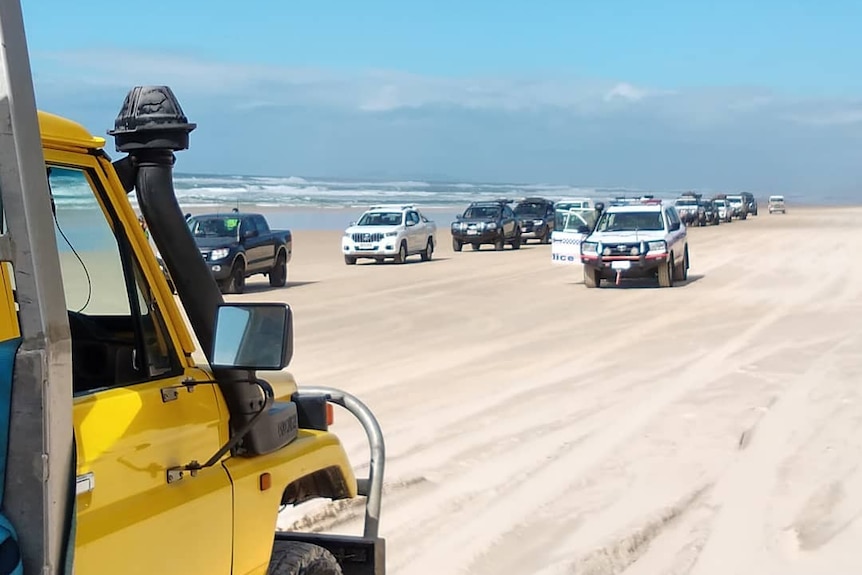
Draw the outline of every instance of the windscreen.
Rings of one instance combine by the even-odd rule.
[[[369,212],[362,215],[357,225],[362,226],[397,226],[401,224],[402,216],[402,212]]]
[[[607,212],[603,214],[597,227],[597,231],[604,232],[645,231],[660,231],[664,229],[661,211],[645,211],[641,212],[629,211],[624,212]]]
[[[539,216],[544,215],[545,209],[545,204],[528,202],[529,203],[522,203],[516,206],[514,210],[514,214],[521,216]]]
[[[236,237],[240,219],[235,217],[193,217],[188,220],[188,225],[194,237],[218,237],[231,238]]]
[[[500,208],[493,206],[474,206],[468,208],[465,212],[463,217],[470,219],[490,219],[497,218],[500,213]]]

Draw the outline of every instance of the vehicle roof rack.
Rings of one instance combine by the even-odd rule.
[[[486,204],[484,205],[501,204],[509,204],[513,203],[513,200],[504,198],[497,198],[499,199],[481,200],[477,200],[470,203],[471,206],[477,205],[481,205]]]
[[[368,207],[369,210],[386,209],[398,209],[402,210],[407,209],[415,209],[414,204],[379,204]]]

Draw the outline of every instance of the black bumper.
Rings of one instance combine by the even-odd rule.
[[[486,231],[475,234],[468,234],[464,232],[453,232],[451,237],[465,244],[478,243],[492,243],[497,241],[502,238],[502,233],[497,230],[490,232]]]
[[[209,269],[215,280],[220,281],[225,280],[229,278],[231,274],[232,262],[228,260],[217,262],[211,262],[207,261],[207,265]],[[217,270],[213,268],[219,268]]]
[[[386,570],[385,553],[385,540],[381,538],[374,538],[318,533],[276,532],[275,537],[276,541],[295,541],[304,542],[325,548],[333,554],[340,565],[344,575],[385,575]]]

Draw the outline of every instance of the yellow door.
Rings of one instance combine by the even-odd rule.
[[[73,345],[74,424],[77,446],[77,530],[75,568],[77,573],[176,574],[194,572],[229,575],[232,556],[232,493],[229,477],[220,463],[178,481],[168,482],[168,469],[196,460],[202,463],[218,450],[225,437],[216,392],[212,385],[199,385],[190,393],[180,383],[186,378],[205,379],[205,374],[189,366],[177,348],[174,338],[132,247],[140,238],[128,239],[136,222],[127,206],[113,205],[93,156],[54,152],[45,155],[52,167],[48,178],[57,203],[58,242]]]

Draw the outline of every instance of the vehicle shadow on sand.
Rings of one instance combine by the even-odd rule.
[[[484,245],[478,250],[474,250],[465,246],[461,252],[452,252],[454,253],[463,254],[484,252],[500,253],[492,246]],[[514,249],[510,246],[507,245],[501,252],[508,252],[512,251],[515,252],[525,250],[529,250],[537,248],[546,247],[539,244],[527,245],[522,244],[518,250]]]
[[[363,260],[359,260],[353,265],[360,266],[389,266],[396,265],[394,266],[421,264],[431,264],[435,262],[443,262],[451,258],[445,257],[439,257],[435,255],[431,260],[424,261],[418,258],[411,257],[403,263],[397,263],[392,260],[384,260],[380,262],[368,259]]]
[[[243,294],[260,293],[295,288],[315,284],[320,282],[315,280],[316,281],[288,281],[285,287],[272,287],[265,281],[245,284]]]
[[[660,287],[655,279],[638,278],[634,279],[623,279],[618,286],[612,281],[603,281],[600,289],[667,289]],[[705,277],[703,274],[689,274],[687,280],[675,282],[673,288],[676,289],[684,288],[699,281]],[[584,285],[584,280],[570,282],[571,285]]]

